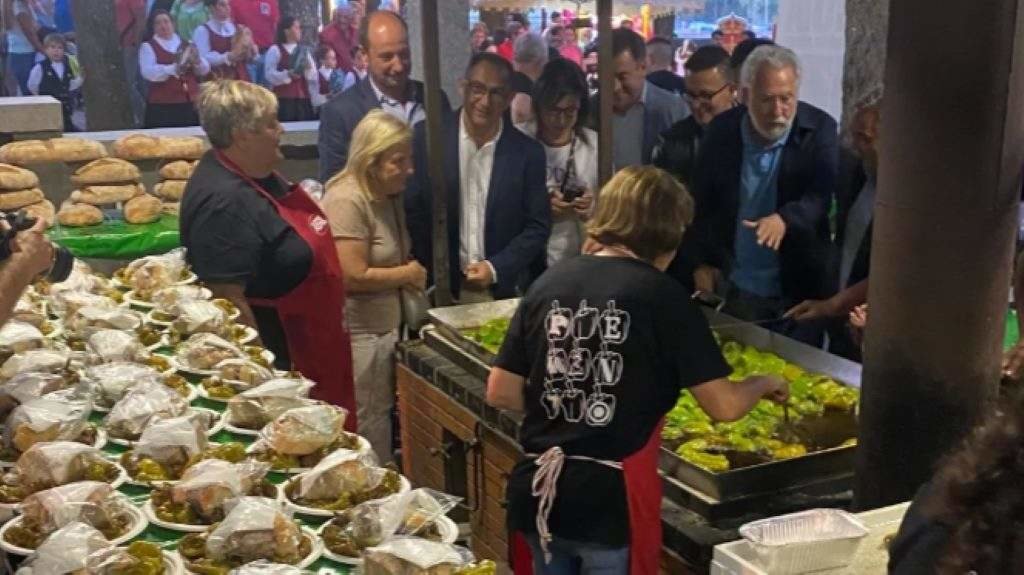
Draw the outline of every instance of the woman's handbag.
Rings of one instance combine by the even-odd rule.
[[[403,286],[399,288],[401,308],[402,322],[410,334],[418,333],[421,328],[428,322],[428,311],[432,306],[427,292],[431,290],[423,290],[410,286]],[[400,216],[398,205],[394,199],[390,199],[394,213],[398,235],[399,248],[403,259],[410,256],[404,241],[405,226],[403,220]]]

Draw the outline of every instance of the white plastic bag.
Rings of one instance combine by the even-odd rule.
[[[14,354],[44,347],[45,339],[42,333],[34,326],[28,323],[17,321],[9,321],[0,327],[0,353],[6,350],[7,353]]]
[[[180,302],[175,306],[177,319],[172,322],[172,329],[183,336],[198,333],[210,333],[222,335],[228,322],[228,315],[223,309],[210,301],[202,300],[185,300]]]
[[[318,404],[286,410],[260,431],[260,436],[272,449],[281,454],[302,456],[310,454],[336,441],[344,431],[344,426],[348,413],[344,408],[328,404]]]
[[[65,377],[61,375],[37,372],[29,372],[18,374],[0,386],[0,420],[4,420],[17,405],[36,399],[44,395],[64,388],[67,384]]]
[[[102,534],[90,525],[77,521],[73,521],[54,532],[42,543],[17,571],[15,575],[61,575],[77,573],[86,568],[89,556],[95,552],[109,548],[111,545]]]
[[[141,315],[137,312],[126,308],[89,305],[78,309],[65,319],[65,329],[72,335],[87,339],[98,330],[111,329],[123,331],[133,331],[139,328],[143,322]]]
[[[171,500],[177,503],[189,503],[201,517],[208,519],[224,506],[226,501],[245,495],[259,482],[263,479],[271,467],[267,464],[251,461],[235,463],[214,459],[210,459],[199,462],[186,470],[178,483],[171,487]]]
[[[163,288],[155,292],[151,298],[151,302],[158,311],[172,315],[177,315],[176,309],[177,303],[192,300],[204,300],[207,293],[204,288],[194,285],[175,285],[169,287]]]
[[[66,484],[83,477],[88,466],[95,463],[106,463],[107,461],[99,449],[76,442],[56,441],[35,444],[22,454],[15,465],[14,472],[20,485],[29,493],[35,492]]]
[[[66,367],[71,359],[68,353],[61,351],[49,349],[36,349],[12,355],[0,368],[0,379],[8,380],[19,374],[30,372],[57,373]]]
[[[190,414],[183,416],[159,420],[144,429],[138,441],[133,448],[133,455],[140,458],[149,458],[165,466],[174,466],[183,465],[192,457],[201,453],[208,448],[207,430],[199,418]]]
[[[69,291],[62,291],[51,296],[50,303],[53,312],[62,317],[68,318],[75,313],[81,308],[86,307],[102,307],[112,309],[117,309],[117,303],[109,297],[85,291],[73,290]]]
[[[330,454],[322,460],[312,469],[296,477],[297,484],[295,491],[296,496],[306,499],[328,499],[336,497],[344,491],[360,491],[372,488],[383,478],[384,470],[376,467],[372,455],[341,449]]]
[[[104,424],[111,436],[123,439],[133,440],[139,437],[143,430],[156,418],[170,418],[184,415],[189,409],[189,404],[176,390],[158,382],[146,381],[130,388],[105,417]]]
[[[21,452],[28,450],[34,444],[45,441],[73,441],[80,437],[88,425],[88,418],[91,411],[88,402],[76,402],[60,401],[46,396],[25,403],[17,407],[8,418],[4,430],[4,444]]]
[[[446,564],[455,567],[461,567],[472,563],[472,556],[466,551],[449,544],[439,543],[413,537],[394,537],[379,545],[364,550],[364,570],[368,573],[399,572],[378,570],[384,566],[401,567],[395,560],[409,564],[423,570]]]
[[[206,545],[207,556],[215,560],[222,560],[229,556],[248,562],[280,556],[296,555],[303,535],[289,514],[278,501],[261,497],[241,497],[227,503],[228,513],[224,520],[208,535]]]
[[[27,497],[20,508],[26,521],[43,533],[51,533],[75,521],[81,521],[101,530],[103,525],[109,525],[116,522],[128,524],[132,516],[130,511],[131,503],[125,496],[117,492],[109,484],[91,481],[82,481],[53,488],[35,493]]]
[[[239,347],[214,334],[206,333],[193,334],[187,341],[180,345],[176,353],[176,359],[186,367],[194,369],[208,370],[226,359],[243,359],[247,356]]]
[[[236,389],[243,390],[248,389],[266,382],[274,378],[274,373],[268,368],[250,360],[242,359],[229,359],[221,362],[215,366],[219,373],[219,377],[223,380],[230,383]]]
[[[92,394],[93,400],[97,405],[109,407],[121,399],[130,388],[147,383],[153,383],[162,384],[163,376],[150,366],[127,362],[114,362],[90,367],[83,372],[81,378],[84,386],[88,388]]]
[[[236,568],[230,571],[228,575],[314,575],[314,573],[294,566],[270,562],[265,560],[259,560]]]
[[[95,332],[88,338],[87,349],[89,353],[96,362],[103,363],[144,361],[148,355],[147,351],[134,333],[111,329],[103,329]]]
[[[315,385],[310,380],[299,379],[280,378],[270,380],[231,398],[228,403],[228,409],[230,420],[233,424],[255,429],[262,427],[288,410],[314,404],[313,400],[308,399],[309,392]]]

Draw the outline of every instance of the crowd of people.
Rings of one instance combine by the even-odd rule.
[[[454,110],[444,99],[440,150],[427,157],[423,84],[412,79],[408,25],[395,11],[361,12],[359,1],[337,10],[315,51],[304,48],[296,18],[270,11],[262,25],[237,8],[239,0],[178,0],[167,10],[153,8],[137,54],[141,76],[150,83],[146,124],[186,117],[201,124],[212,146],[190,179],[181,210],[181,239],[195,274],[218,296],[232,301],[283,369],[295,368],[320,384],[321,397],[349,409],[382,461],[393,459],[392,414],[395,403],[395,347],[436,277],[430,161],[442,163],[445,180],[449,284],[460,304],[523,296],[488,382],[488,403],[525,413],[519,439],[526,456],[508,480],[509,526],[539,574],[656,572],[661,542],[657,452],[662,418],[686,387],[713,419],[738,420],[762,398],[785,402],[788,386],[781,378],[756,376],[736,383],[691,295],[721,299],[726,313],[856,360],[860,355],[855,326],[865,315],[881,119],[876,95],[858,105],[851,127],[853,147],[841,149],[835,119],[799,98],[804,70],[796,53],[769,40],[748,38],[731,49],[711,43],[686,54],[684,78],[674,73],[672,42],[619,27],[612,32],[614,176],[602,189],[597,178],[598,98],[584,68],[586,59],[567,24],[554,21],[542,34],[532,33],[525,18],[513,18],[500,35],[478,25],[470,34],[474,49],[459,85],[463,106]],[[281,121],[311,118],[319,109],[319,177],[326,189],[320,202],[279,176]],[[41,43],[47,59],[29,71],[25,84],[73,90],[75,73],[53,33]],[[965,473],[942,474],[930,493],[952,493],[930,518],[943,521],[971,502]],[[978,533],[961,529],[945,533],[960,555],[946,561],[962,570],[993,559],[972,547]],[[1020,433],[1016,418],[1007,416],[976,439],[982,446]],[[42,268],[48,250],[27,240],[15,260],[26,269]],[[991,457],[973,466],[999,467]]]

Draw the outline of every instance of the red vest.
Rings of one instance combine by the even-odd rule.
[[[247,81],[251,81],[247,67],[244,62],[237,62],[233,64],[225,64],[211,68],[210,76],[214,79],[235,79]],[[211,51],[223,54],[232,52],[233,37],[229,36],[222,36],[216,33],[207,23],[203,25],[207,29]]]
[[[182,77],[172,76],[161,82],[153,82],[149,83],[148,102],[155,104],[170,104],[193,103],[198,95],[198,83],[194,74],[190,72]],[[163,65],[173,65],[177,63],[177,54],[167,51],[155,39],[148,42],[154,52],[157,63]]]
[[[307,81],[304,77],[296,78],[293,77],[291,83],[273,87],[273,91],[279,99],[309,99],[310,97]],[[277,67],[277,71],[290,71],[292,66],[290,61],[291,57],[282,44],[276,44],[280,54],[280,58]]]

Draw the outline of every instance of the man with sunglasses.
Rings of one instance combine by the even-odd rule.
[[[442,157],[432,159],[444,163],[449,212],[448,221],[450,279],[453,292],[462,303],[473,303],[521,295],[543,267],[547,244],[551,229],[551,214],[546,182],[546,154],[540,144],[504,121],[514,93],[510,84],[514,69],[509,62],[496,54],[481,52],[471,58],[462,85],[464,107],[443,123]],[[414,129],[414,174],[405,195],[407,222],[415,257],[429,270],[432,266],[432,189],[429,176],[425,128],[423,122]]]

